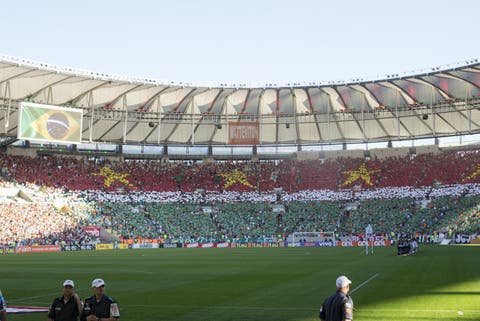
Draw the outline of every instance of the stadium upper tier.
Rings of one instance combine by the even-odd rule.
[[[199,189],[218,193],[229,191],[241,193],[274,191],[277,187],[289,193],[318,190],[345,190],[356,189],[369,190],[396,187],[414,188],[461,184],[480,184],[480,151],[467,152],[448,151],[437,154],[422,154],[413,159],[409,156],[380,159],[348,158],[331,159],[324,161],[319,160],[266,162],[220,162],[193,164],[173,163],[163,164],[157,161],[102,162],[98,163],[77,158],[52,156],[46,157],[5,156],[0,159],[1,174],[20,183],[59,188],[75,191],[94,190],[111,191],[124,190],[142,192],[175,192],[192,193]]]
[[[146,79],[122,77],[35,62],[12,57],[0,56],[0,128],[6,135],[15,136],[17,131],[19,102],[25,101],[84,109],[82,141],[123,143],[217,145],[232,144],[232,129],[240,123],[248,123],[258,129],[258,135],[245,145],[298,144],[311,144],[337,142],[365,142],[445,136],[480,132],[480,65],[477,60],[470,60],[461,65],[434,68],[418,74],[393,74],[381,79],[371,80],[355,79],[350,81],[302,84],[296,83],[279,86],[272,84],[250,87],[243,85],[194,86],[186,83],[162,82]]]

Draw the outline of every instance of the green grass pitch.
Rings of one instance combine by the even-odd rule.
[[[107,293],[118,301],[122,319],[132,321],[158,320],[251,321],[309,321],[318,320],[318,310],[324,298],[335,290],[334,283],[337,275],[346,274],[353,282],[351,288],[356,310],[354,316],[355,320],[384,320],[388,321],[423,320],[480,320],[480,247],[468,246],[423,246],[417,255],[410,257],[396,257],[394,247],[376,248],[374,255],[366,256],[361,248],[270,248],[248,249],[168,249],[68,252],[48,254],[25,254],[1,256],[1,287],[8,305],[48,306],[54,297],[60,295],[62,280],[70,278],[75,281],[77,291],[82,299],[91,294],[90,283],[93,278],[104,278],[107,284]],[[29,321],[46,320],[46,314],[11,315],[9,320]]]

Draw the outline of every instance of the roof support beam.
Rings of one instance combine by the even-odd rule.
[[[275,114],[275,121],[276,119],[275,126],[275,144],[277,149],[278,149],[279,137],[279,125],[280,117],[279,112],[280,114],[279,107],[279,99],[280,91],[279,89],[275,89],[276,96],[275,105],[276,103]]]
[[[178,109],[185,100],[190,97],[191,94],[197,90],[194,88],[184,96],[173,110],[174,112],[178,110]],[[174,126],[174,127],[167,136],[165,140],[168,144],[168,142],[170,138],[177,129],[179,125],[179,122],[177,122]],[[183,120],[183,115],[184,117],[185,113],[180,114],[182,115],[179,114],[179,119],[176,120],[180,121]],[[188,108],[188,104],[191,104],[192,102],[192,98],[190,98],[190,102],[187,104],[187,108]]]
[[[322,91],[328,98],[329,105],[327,109],[327,125],[328,125],[327,129],[330,137],[329,136],[329,141],[335,141],[333,140],[332,140],[330,135],[331,123],[331,114],[332,112],[334,116],[335,114],[335,113],[333,109],[333,103],[331,95],[326,92],[322,90]],[[340,133],[341,139],[339,140],[345,140],[345,136],[343,133],[343,132],[340,127],[339,122],[335,121],[335,125],[337,128],[339,135]],[[337,141],[338,139],[334,140]]]
[[[350,113],[354,121],[358,127],[361,133],[362,133],[363,139],[366,143],[367,139],[367,138],[364,131],[364,125],[363,112],[361,115],[361,119],[362,123],[361,125],[355,113]]]
[[[88,95],[92,95],[93,91],[94,91],[108,84],[111,84],[111,81],[105,81],[85,91],[68,101],[67,103],[69,102],[73,105],[74,105],[80,100],[84,97]],[[89,108],[92,106],[90,106],[87,101],[87,107]]]
[[[293,110],[295,129],[296,133],[296,137],[294,143],[297,144],[300,140],[299,125],[297,117],[297,102],[296,95],[294,89],[290,89],[293,101]]]
[[[94,123],[95,111],[93,99],[93,95],[91,91],[90,91],[88,95],[87,101],[88,103],[88,107],[91,108],[91,114],[89,130],[89,140],[91,144],[93,140],[93,127]]]
[[[126,96],[126,92],[123,96],[123,109],[125,114],[123,130],[123,142],[126,143],[127,141],[127,134],[128,116],[128,106]]]
[[[467,116],[464,115],[462,111],[458,111],[458,114],[462,117],[469,122],[469,131],[471,131],[471,124],[475,125],[478,129],[480,126],[480,124],[472,120],[472,117],[471,112],[472,108],[469,108],[468,111]]]
[[[323,140],[319,124],[317,117],[317,113],[315,111],[314,113],[313,104],[310,94],[308,89],[304,89],[305,92],[307,96],[307,100],[309,104],[310,112],[312,112],[314,118],[317,131],[319,139],[319,141],[323,141]]]
[[[102,141],[105,136],[109,133],[117,126],[123,121],[119,120],[117,121],[116,121],[114,125],[109,127],[101,136],[99,136],[97,140],[100,141]]]
[[[205,115],[201,115],[199,120],[196,125],[191,136],[190,137],[187,141],[187,144],[191,142],[193,138],[193,136],[197,131],[199,127],[203,121],[205,117]],[[222,89],[221,88],[210,104],[209,109],[208,107],[207,113],[209,113],[212,109],[215,103],[220,95],[224,90]],[[216,120],[217,119],[214,123],[215,127],[218,122],[218,115],[215,115]]]
[[[51,91],[52,86],[54,86],[64,81],[74,77],[75,76],[68,76],[59,80],[47,85],[42,87],[32,94],[31,93],[30,97],[35,97],[41,93],[43,91],[48,88]],[[52,98],[53,100],[53,95]],[[51,96],[51,93],[50,94]]]
[[[29,70],[22,72],[19,73],[9,77],[0,81],[0,84],[8,82],[13,79],[26,75],[35,71],[38,71],[35,69],[29,69]]]

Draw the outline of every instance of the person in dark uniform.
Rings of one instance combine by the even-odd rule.
[[[6,304],[5,300],[1,291],[0,292],[0,320],[3,321],[7,321],[7,317],[8,317]]]
[[[79,297],[74,290],[74,282],[71,280],[65,280],[63,283],[62,296],[55,298],[51,306],[47,317],[49,321],[77,321],[80,314],[82,310],[82,303]]]
[[[349,290],[351,282],[346,276],[341,276],[337,278],[336,282],[337,292],[326,298],[320,310],[319,317],[322,321],[349,321],[353,320],[353,300],[348,295]]]
[[[118,306],[115,300],[110,297],[105,295],[105,282],[101,279],[96,279],[92,281],[92,288],[94,295],[86,299],[84,303],[83,310],[80,316],[80,321],[115,321],[119,319],[120,315],[119,311]]]

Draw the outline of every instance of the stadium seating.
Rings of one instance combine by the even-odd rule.
[[[92,211],[89,218],[83,221],[67,220],[61,214],[50,208],[36,204],[18,205],[2,204],[0,214],[3,221],[10,223],[2,226],[2,238],[0,242],[4,244],[17,241],[35,242],[39,244],[55,243],[65,239],[77,239],[82,237],[80,226],[96,225],[111,230],[124,239],[144,238],[183,241],[199,241],[257,239],[275,237],[279,234],[285,236],[295,231],[335,231],[341,236],[362,234],[366,225],[371,222],[376,234],[391,235],[391,233],[415,232],[421,234],[432,235],[440,231],[447,232],[477,233],[480,229],[480,212],[476,206],[480,201],[480,196],[459,198],[442,198],[432,201],[430,205],[423,208],[413,199],[383,200],[370,200],[363,203],[355,210],[344,210],[344,202],[316,202],[312,203],[292,202],[286,208],[286,212],[280,215],[273,213],[267,204],[259,203],[236,203],[213,206],[213,213],[204,213],[200,205],[149,203],[145,204],[121,203],[98,204],[96,211]],[[35,224],[35,230],[22,234],[28,227]],[[21,214],[27,212],[31,215]]]
[[[198,189],[217,192],[225,190],[241,192],[258,191],[271,191],[276,187],[280,187],[287,192],[310,190],[325,190],[348,189],[355,186],[367,189],[397,186],[408,186],[417,187],[438,184],[448,185],[467,182],[480,183],[480,175],[469,176],[475,172],[480,161],[480,153],[447,151],[439,154],[424,154],[413,157],[391,157],[384,159],[342,158],[324,161],[316,160],[303,161],[287,160],[275,162],[236,162],[188,164],[180,163],[161,164],[157,161],[104,162],[100,164],[74,158],[47,156],[34,158],[19,156],[6,156],[0,162],[1,168],[17,181],[73,190],[100,190],[115,191],[119,189],[163,192],[170,191],[193,192]],[[372,184],[360,179],[345,185],[349,177],[348,172],[358,171],[363,163],[369,172]],[[226,184],[235,169],[244,176],[246,184],[236,180],[230,185]],[[106,178],[101,169],[106,167],[112,170],[109,174],[112,179],[111,184],[105,184]],[[123,175],[125,182],[117,179]]]
[[[47,196],[34,198],[32,202],[5,200],[0,206],[0,218],[7,223],[2,227],[0,243],[6,244],[14,242],[54,243],[64,239],[74,242],[83,240],[92,241],[82,231],[81,227],[92,225],[104,227],[125,239],[206,240],[260,239],[287,235],[294,231],[335,231],[341,236],[361,234],[366,224],[371,223],[376,233],[388,235],[411,232],[428,235],[459,232],[478,233],[480,218],[477,205],[480,201],[480,191],[475,183],[480,183],[480,178],[477,172],[480,161],[480,152],[447,151],[442,153],[379,159],[344,158],[322,161],[318,160],[300,161],[290,160],[271,162],[227,162],[192,164],[176,163],[162,164],[156,161],[96,162],[67,157],[43,157],[5,156],[0,161],[2,187],[20,186],[36,196],[42,189]],[[283,214],[274,213],[268,204],[276,201],[272,190],[280,186],[285,193],[282,197],[286,210]],[[53,199],[66,199],[74,214],[69,216],[53,206]],[[363,168],[370,179],[349,180],[353,173],[358,173]],[[199,189],[207,190],[207,197],[195,192]],[[348,208],[348,202],[356,202],[355,210]],[[396,187],[395,197],[388,197]],[[413,193],[416,188],[421,192]]]
[[[279,233],[283,237],[295,231],[335,231],[341,236],[358,235],[363,234],[366,225],[371,224],[376,234],[390,237],[392,232],[396,235],[403,233],[416,233],[426,235],[433,235],[441,231],[445,233],[453,232],[476,233],[480,228],[480,210],[476,207],[480,200],[480,196],[459,198],[442,198],[434,200],[425,207],[414,199],[378,200],[365,201],[355,210],[346,210],[344,202],[317,202],[311,203],[293,202],[288,205],[285,213],[280,215],[273,213],[268,205],[263,203],[224,203],[212,206],[213,211],[209,213],[202,212],[202,206],[190,204],[171,204],[151,203],[144,205],[136,204],[112,203],[100,206],[103,218],[102,226],[114,230],[125,238],[161,238],[165,236],[170,240],[210,241],[215,240],[261,239],[276,237]]]

